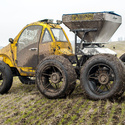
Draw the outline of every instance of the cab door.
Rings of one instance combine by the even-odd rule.
[[[44,58],[50,55],[53,55],[54,54],[54,50],[53,52],[55,45],[55,44],[52,39],[51,35],[48,29],[46,28],[44,31],[42,38],[39,45],[39,61],[40,61]]]
[[[17,66],[20,67],[33,67],[35,68],[37,66],[38,62],[38,47],[39,43],[42,30],[42,26],[34,25],[30,26],[28,26],[28,27],[24,29],[18,40],[17,45]]]

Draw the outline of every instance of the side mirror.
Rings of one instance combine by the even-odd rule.
[[[13,43],[14,39],[13,41],[13,38],[9,38],[9,42],[12,43]]]

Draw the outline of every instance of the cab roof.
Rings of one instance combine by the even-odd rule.
[[[44,27],[57,28],[63,28],[60,26],[61,22],[62,21],[57,20],[57,23],[53,23],[53,20],[51,19],[46,19],[42,20],[39,21],[35,22],[34,22],[30,24],[27,25],[29,26],[36,25],[40,25]]]

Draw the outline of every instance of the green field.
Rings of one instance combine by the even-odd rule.
[[[0,95],[0,125],[125,125],[125,92],[122,97],[115,100],[104,100],[94,101],[87,99],[84,95],[80,86],[79,80],[77,80],[77,85],[75,91],[72,93],[73,94],[65,99],[48,99],[41,95],[37,89],[36,85],[25,85],[20,82],[18,78],[19,77],[15,77],[13,81],[13,83],[12,87],[8,93],[3,95]],[[107,46],[111,48],[115,45],[115,51],[120,53],[118,55],[120,56],[124,51],[123,47],[125,46],[125,42],[120,42],[120,44],[118,43],[112,43]]]
[[[8,94],[0,95],[0,125],[30,125],[30,124],[34,125],[38,124],[39,125],[77,125],[106,125],[104,124],[111,125],[115,125],[119,124],[120,125],[125,124],[125,95],[123,95],[123,97],[116,100],[102,100],[96,101],[88,100],[84,95],[79,84],[79,81],[77,81],[77,86],[75,90],[70,97],[68,97],[65,99],[48,99],[46,98],[38,92],[36,85],[24,85],[19,81],[17,77],[16,78],[15,76],[13,85],[11,89]]]
[[[125,41],[120,41],[122,42],[109,42],[111,43],[104,45],[107,47],[111,49],[117,53],[118,55],[118,57],[122,55],[124,52],[125,54]]]

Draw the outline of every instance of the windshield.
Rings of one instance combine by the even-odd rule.
[[[51,29],[53,34],[56,41],[65,42],[67,42],[66,36],[65,36],[63,31],[61,30],[63,29],[58,29],[55,28]]]

